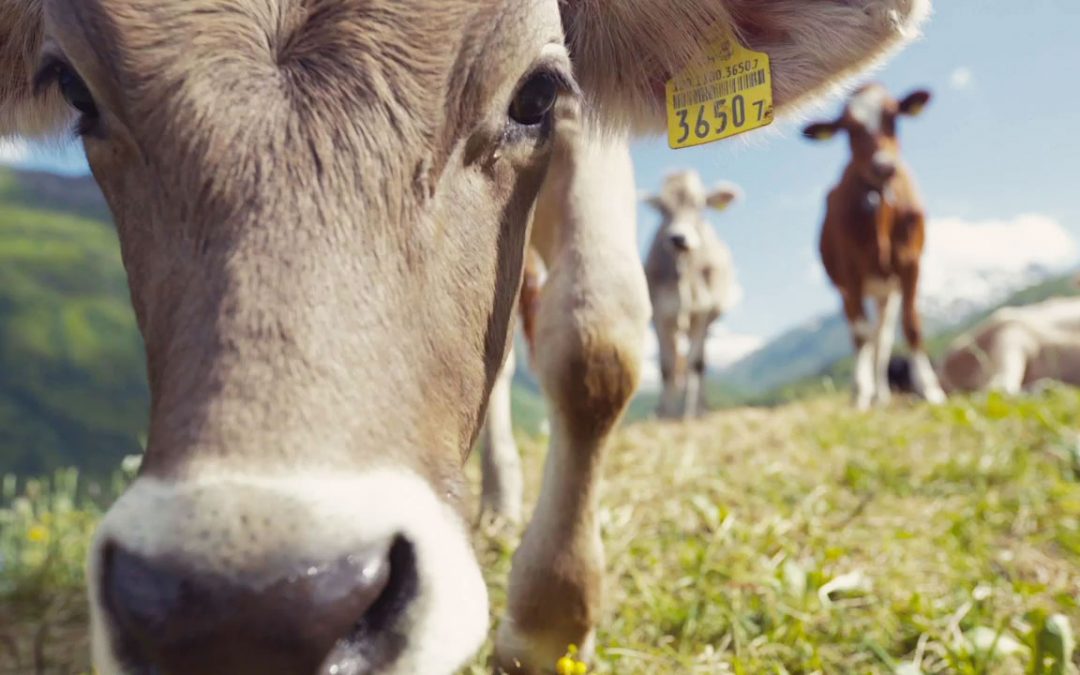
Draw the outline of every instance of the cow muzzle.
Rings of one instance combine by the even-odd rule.
[[[475,651],[487,630],[486,591],[460,519],[422,480],[407,474],[381,471],[374,475],[351,479],[332,477],[198,480],[172,485],[144,477],[109,511],[96,537],[90,565],[93,644],[96,667],[104,674],[235,675],[361,675],[369,673],[451,673]]]

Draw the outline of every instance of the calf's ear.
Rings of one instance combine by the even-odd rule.
[[[921,113],[921,112],[929,102],[931,98],[930,92],[926,90],[920,89],[910,93],[901,100],[899,104],[899,112],[904,115],[911,116],[915,116]]]
[[[660,195],[656,194],[644,196],[641,201],[662,214],[665,213],[666,209],[663,199]]]
[[[874,65],[916,35],[931,6],[928,0],[559,0],[567,41],[580,83],[601,120],[629,125],[639,131],[663,129],[665,118],[665,83],[690,64],[703,62],[705,49],[727,30],[731,30],[747,48],[769,54],[772,69],[775,106],[780,114],[788,113]]]
[[[74,115],[54,88],[35,95],[33,81],[43,37],[44,25],[41,0],[0,0],[0,137],[41,137],[58,133]]]
[[[725,183],[717,186],[707,195],[706,202],[707,206],[717,211],[722,211],[742,196],[741,189],[734,185]]]
[[[838,122],[819,122],[810,124],[803,128],[802,135],[809,139],[818,141],[829,140],[839,132],[840,128]]]

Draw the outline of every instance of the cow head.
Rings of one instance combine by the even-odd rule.
[[[693,171],[682,171],[667,176],[658,194],[647,198],[646,202],[660,213],[662,220],[657,236],[675,255],[687,254],[697,249],[704,241],[706,229],[710,226],[705,216],[705,209],[723,210],[740,196],[740,191],[736,186],[729,184],[720,184],[707,192],[699,175]]]
[[[663,126],[663,85],[729,26],[772,59],[775,100],[781,110],[832,85],[909,37],[928,9],[926,0],[646,0],[630,3],[583,0],[8,0],[0,4],[0,135],[75,130],[115,216],[135,311],[146,348],[151,394],[149,441],[141,474],[100,525],[89,564],[95,662],[106,673],[446,673],[457,667],[483,639],[487,622],[486,595],[458,508],[464,488],[461,468],[506,348],[531,211],[563,127],[578,125],[583,102],[592,124],[655,129]]]
[[[915,90],[898,101],[892,98],[882,84],[870,83],[859,88],[851,97],[840,117],[833,121],[813,123],[805,127],[803,132],[806,137],[815,140],[825,140],[831,138],[841,131],[847,132],[850,141],[852,166],[865,182],[874,187],[883,187],[896,173],[900,159],[897,123],[900,116],[916,116],[930,101],[931,93],[925,90]]]

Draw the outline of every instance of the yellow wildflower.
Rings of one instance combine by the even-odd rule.
[[[34,525],[28,530],[27,537],[28,540],[35,543],[41,543],[46,542],[49,538],[49,533],[47,529],[41,525]]]
[[[556,671],[558,675],[587,675],[588,671],[588,665],[576,658],[578,651],[577,645],[568,645],[567,654],[558,660],[556,664]]]

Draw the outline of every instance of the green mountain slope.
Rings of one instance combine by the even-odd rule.
[[[132,314],[115,231],[101,215],[105,206],[90,179],[67,179],[0,169],[0,473],[38,474],[71,464],[98,474],[112,469],[123,455],[137,452],[148,406],[142,350]]]

